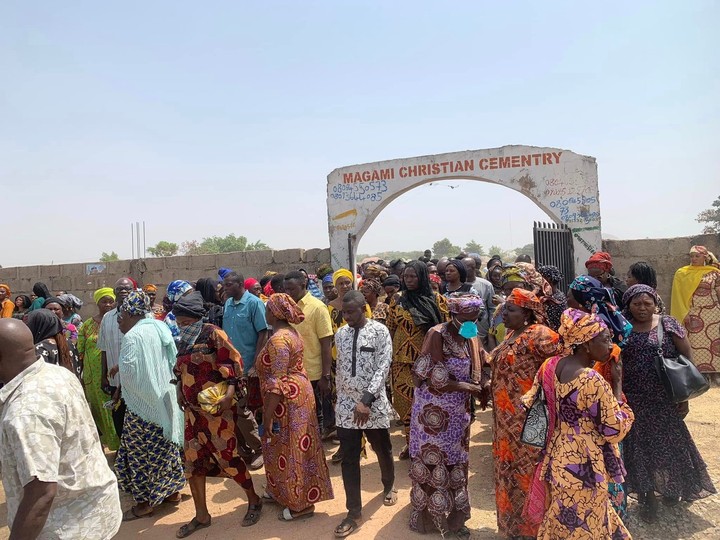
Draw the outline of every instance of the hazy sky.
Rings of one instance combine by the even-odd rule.
[[[148,245],[235,233],[279,248],[327,246],[326,177],[336,167],[387,159],[517,144],[559,147],[598,158],[603,234],[624,238],[667,237],[699,233],[696,215],[720,195],[720,3],[716,2],[444,2],[177,2],[33,2],[6,0],[0,7],[0,177],[3,199],[1,265],[7,266],[96,260],[103,250],[130,257],[130,222],[146,221]],[[420,187],[400,197],[387,208],[358,245],[361,252],[424,249],[445,235],[459,245],[469,240],[511,248],[530,242],[532,221],[546,216],[518,192],[481,182],[454,181],[458,188]]]

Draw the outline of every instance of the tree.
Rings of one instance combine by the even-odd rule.
[[[436,241],[433,245],[432,249],[434,256],[438,258],[445,257],[452,257],[457,255],[461,251],[461,247],[453,245],[451,241],[447,238],[443,238],[442,240]]]
[[[516,256],[523,255],[527,255],[531,257],[532,258],[534,258],[534,245],[535,244],[531,243],[519,248],[514,249]]]
[[[211,254],[241,251],[247,251],[270,250],[271,248],[266,244],[260,241],[249,243],[246,237],[231,234],[225,237],[216,236],[203,238],[199,244],[196,240],[183,242],[181,248],[183,253],[187,255]]]
[[[493,256],[497,255],[502,257],[505,253],[505,252],[501,247],[494,245],[489,248],[488,255]]]
[[[479,244],[473,240],[470,240],[466,245],[464,249],[467,253],[476,253],[480,255],[485,255],[483,246]]]
[[[105,262],[118,261],[119,257],[117,253],[113,251],[110,253],[102,252],[100,259],[100,262]]]
[[[712,208],[703,211],[699,213],[697,220],[699,223],[704,224],[703,233],[708,234],[716,233],[720,235],[720,196],[712,204]]]
[[[190,241],[183,241],[180,247],[180,251],[185,255],[196,255],[200,254],[200,248],[199,244],[197,240]]]
[[[164,241],[160,241],[154,247],[150,247],[147,249],[150,254],[157,257],[168,257],[176,255],[178,252],[178,245],[175,243]]]

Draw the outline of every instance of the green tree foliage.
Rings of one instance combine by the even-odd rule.
[[[452,257],[457,255],[461,250],[460,246],[453,245],[451,241],[447,238],[443,238],[442,240],[438,240],[433,244],[432,249],[435,258],[448,257]]]
[[[704,224],[703,233],[708,234],[716,233],[720,235],[720,196],[712,204],[712,208],[703,211],[699,213],[697,220],[699,223]]]
[[[102,252],[100,259],[100,262],[105,262],[118,261],[119,257],[117,253],[113,251],[110,253]]]
[[[514,249],[516,256],[523,255],[527,255],[531,257],[532,258],[534,258],[534,245],[535,244],[531,243],[519,248]]]
[[[150,247],[147,249],[150,254],[156,257],[167,257],[177,255],[179,246],[175,243],[164,241],[160,241],[154,247]]]
[[[237,236],[231,234],[224,237],[215,236],[205,238],[200,242],[194,241],[187,241],[182,243],[182,250],[184,254],[189,255],[209,254],[224,253],[242,251],[250,251],[267,250],[271,249],[268,245],[260,241],[249,243],[247,238],[243,236]]]
[[[470,240],[464,247],[464,251],[468,253],[476,253],[481,255],[485,255],[483,246],[478,243],[474,240]]]
[[[497,255],[501,256],[501,257],[505,255],[505,251],[504,249],[498,246],[494,245],[489,248],[488,255],[493,256]]]

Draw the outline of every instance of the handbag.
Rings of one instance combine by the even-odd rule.
[[[535,398],[531,406],[528,410],[522,429],[520,440],[524,443],[535,447],[544,448],[545,446],[548,433],[548,408],[542,384],[540,384]]]
[[[690,359],[681,354],[676,357],[665,358],[662,348],[664,332],[663,327],[663,316],[657,326],[658,348],[655,363],[656,370],[668,397],[672,403],[681,403],[697,397],[707,391],[710,387],[709,381],[702,375]]]
[[[217,414],[218,412],[220,401],[225,397],[228,387],[228,382],[222,382],[205,389],[198,393],[197,400],[202,410],[211,414]],[[233,395],[233,404],[237,403],[237,398]]]

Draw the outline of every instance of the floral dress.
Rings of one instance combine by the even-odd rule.
[[[270,393],[281,395],[281,400],[275,410],[273,421],[277,423],[277,433],[269,439],[264,436],[262,442],[268,495],[292,511],[299,512],[320,501],[332,499],[334,495],[325,458],[317,420],[314,392],[303,366],[303,343],[299,333],[290,329],[280,329],[271,336],[260,354],[256,367],[263,395]]]

